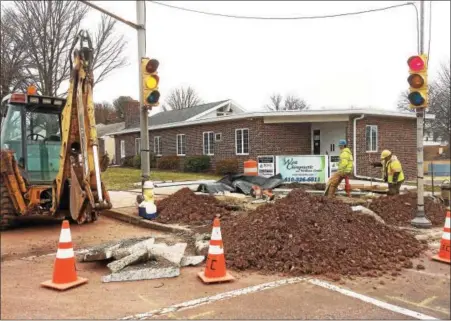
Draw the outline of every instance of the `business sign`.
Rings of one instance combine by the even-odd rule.
[[[273,156],[259,156],[257,157],[258,167],[258,175],[260,176],[267,177],[271,177],[275,175],[275,157]]]
[[[328,156],[324,155],[303,155],[297,156],[276,156],[276,165],[277,173],[280,173],[284,181],[289,183],[293,182],[306,183],[326,183],[328,176]]]

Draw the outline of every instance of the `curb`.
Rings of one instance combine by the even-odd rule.
[[[106,210],[102,212],[103,216],[119,220],[124,222],[142,227],[161,231],[166,232],[175,233],[194,234],[192,230],[188,229],[188,228],[160,223],[144,219],[138,216],[134,217],[120,212],[113,209],[111,210]]]

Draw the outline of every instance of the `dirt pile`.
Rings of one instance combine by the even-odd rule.
[[[188,188],[184,188],[164,199],[156,202],[158,217],[156,221],[163,223],[175,223],[198,224],[202,224],[212,222],[216,214],[220,214],[222,219],[227,218],[229,211],[225,209],[225,205],[218,201],[215,197],[208,195],[197,195]]]
[[[350,207],[340,201],[310,195],[301,189],[292,191],[286,198],[279,200],[274,204],[263,205],[245,217],[237,217],[222,224],[222,233],[228,267],[241,270],[248,269],[259,270],[263,272],[285,272],[293,275],[310,274],[322,274],[379,276],[389,272],[395,275],[404,267],[413,267],[409,258],[418,256],[424,246],[407,232],[396,230],[378,222],[373,217],[353,213]]]
[[[410,221],[414,218],[417,210],[417,193],[407,192],[409,193],[393,196],[381,197],[376,199],[371,202],[369,208],[381,217],[387,224],[399,226],[403,226],[410,225]],[[425,197],[425,211],[426,215],[431,222],[433,226],[440,227],[444,226],[446,215],[446,207],[441,203],[435,202],[431,197]]]

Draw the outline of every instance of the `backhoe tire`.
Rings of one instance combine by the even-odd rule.
[[[0,230],[5,230],[10,227],[14,226],[14,221],[16,216],[15,209],[11,199],[8,192],[7,187],[3,183],[3,178],[4,177],[0,176]]]

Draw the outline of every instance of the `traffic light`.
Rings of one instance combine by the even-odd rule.
[[[428,93],[427,70],[427,55],[418,55],[416,56],[412,56],[408,59],[407,64],[408,62],[410,76],[408,78],[409,87],[410,94],[409,92],[408,98],[410,105],[410,109],[423,108],[428,108]]]
[[[158,90],[159,78],[157,71],[159,64],[158,60],[146,58],[142,58],[141,61],[142,76],[143,98],[144,106],[150,107],[154,106],[158,106],[159,102],[160,94]]]

